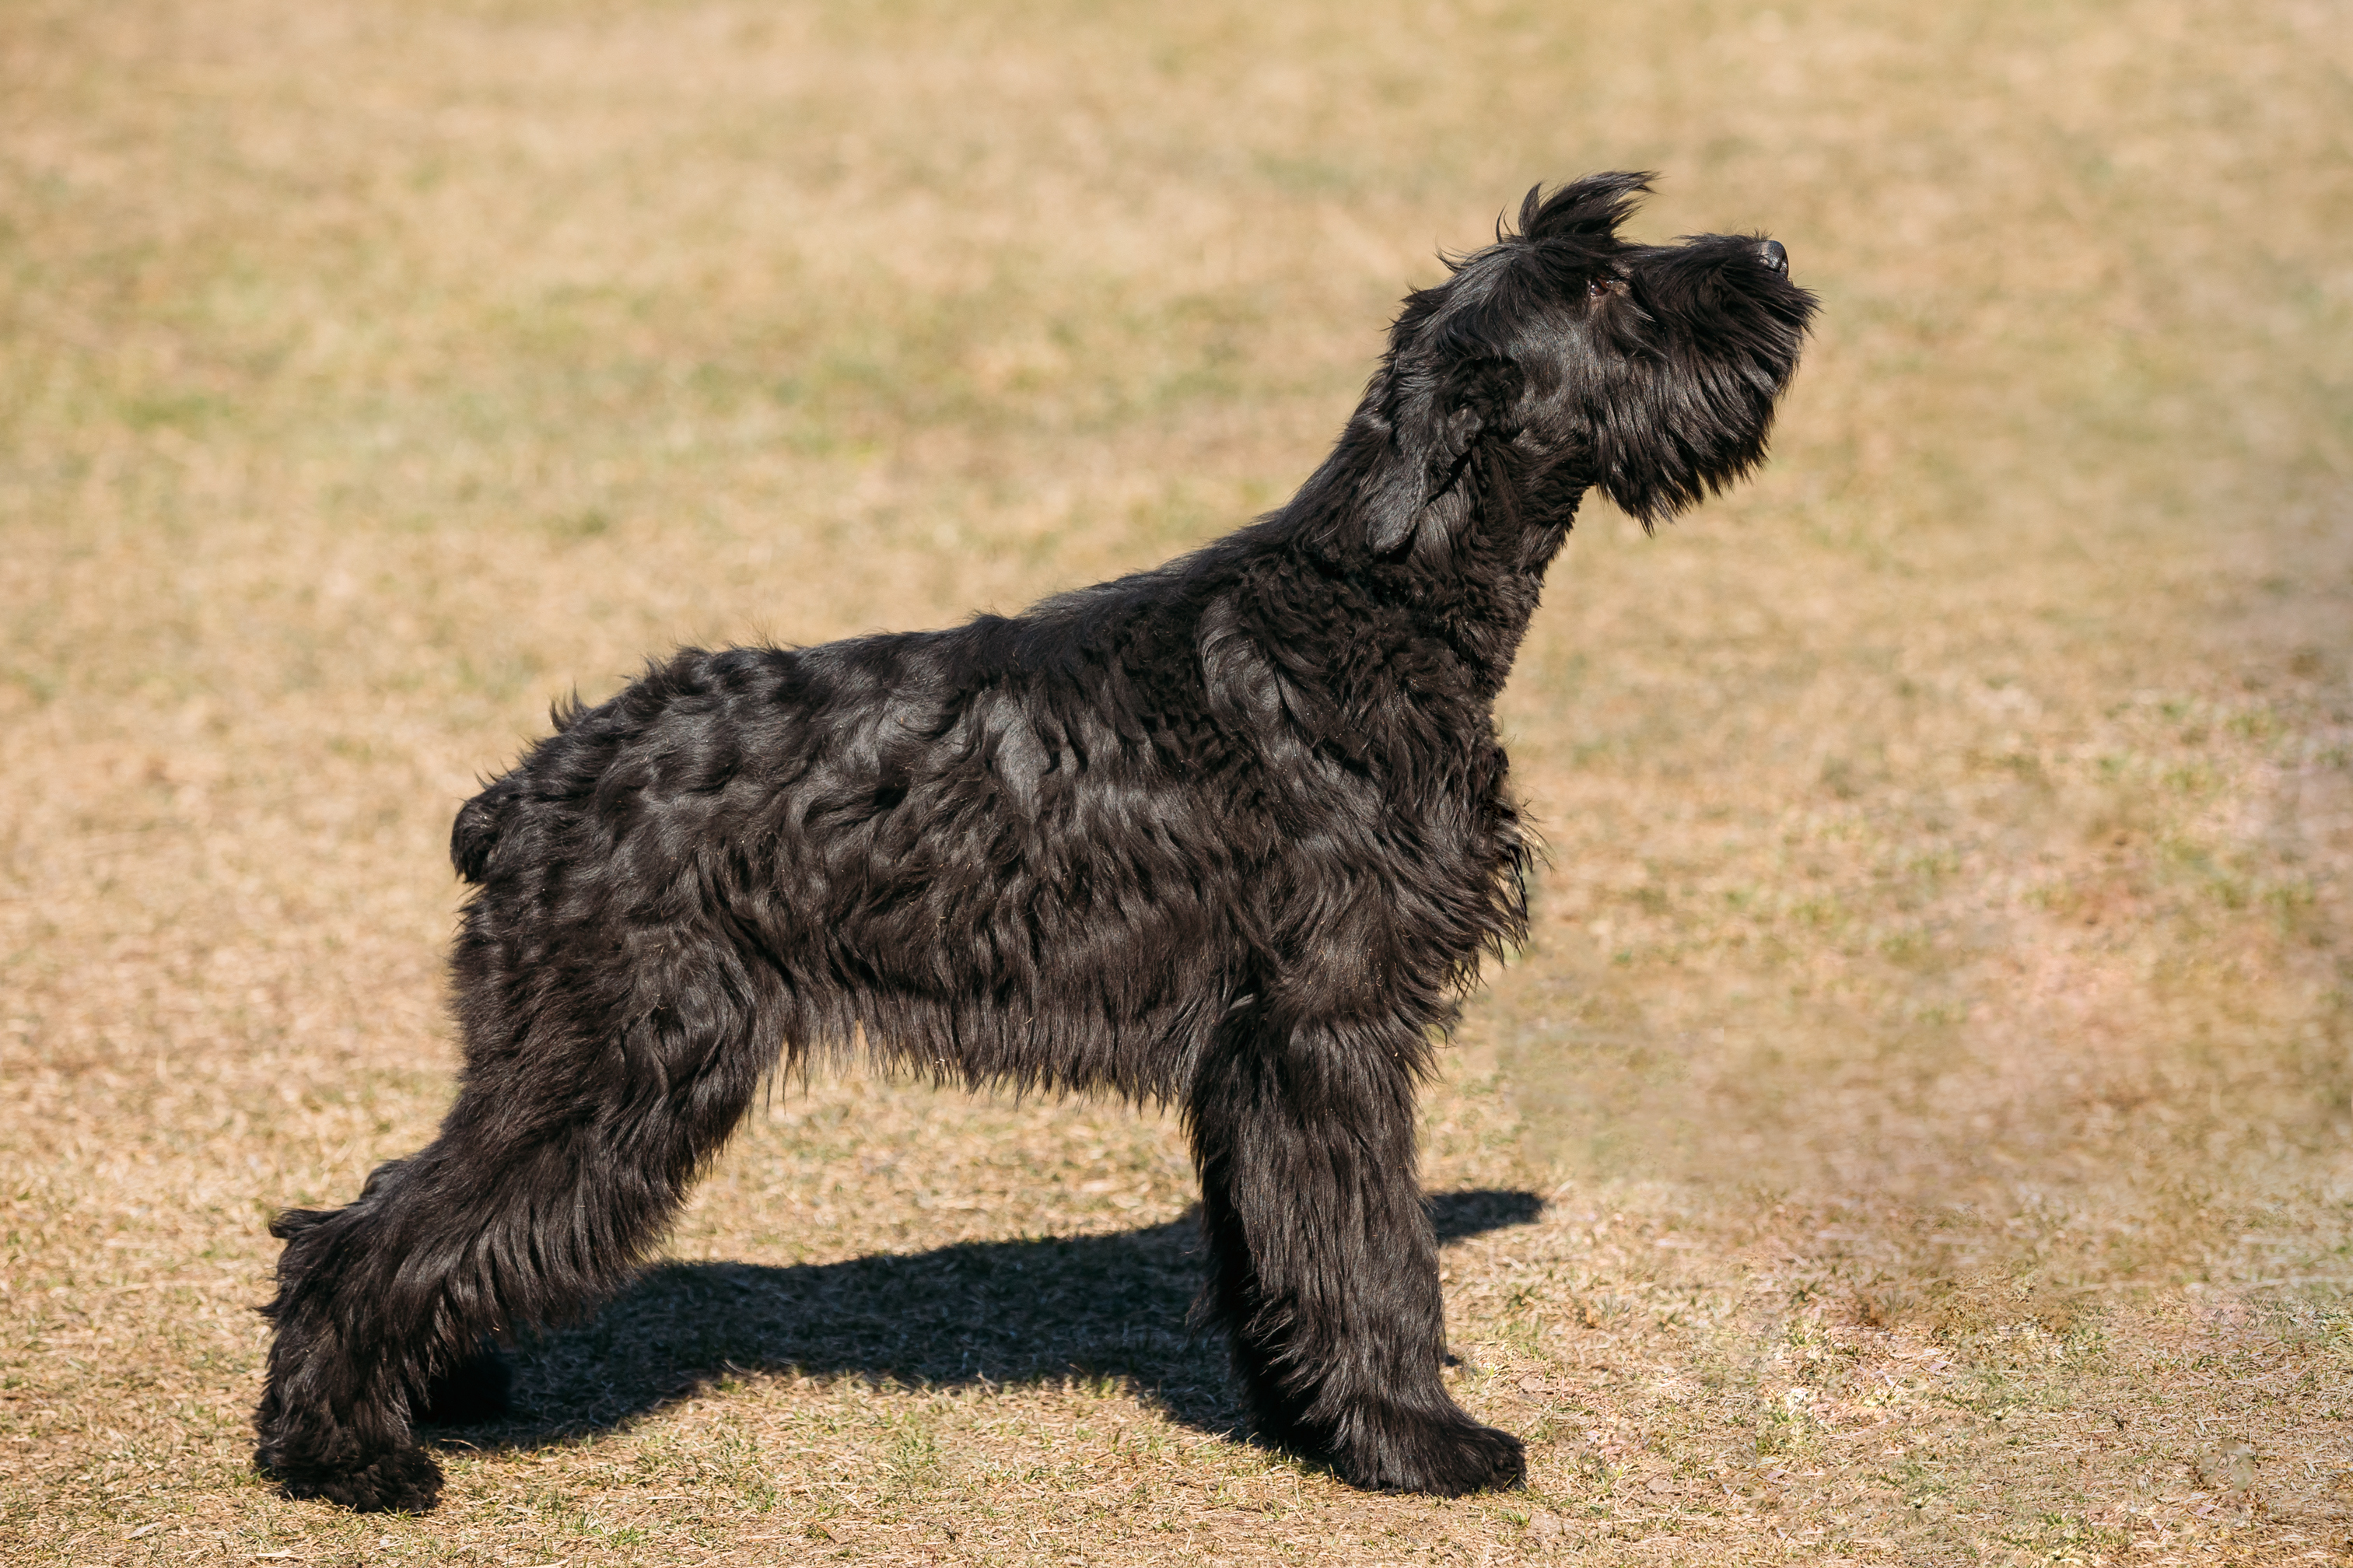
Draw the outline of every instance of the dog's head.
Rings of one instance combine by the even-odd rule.
[[[1392,331],[1390,350],[1359,415],[1389,444],[1390,462],[1362,510],[1366,542],[1377,555],[1394,552],[1419,536],[1440,541],[1472,512],[1482,486],[1508,485],[1540,521],[1557,522],[1585,489],[1599,488],[1648,529],[1741,478],[1763,458],[1776,400],[1792,375],[1816,298],[1791,282],[1783,247],[1757,236],[1699,236],[1666,247],[1630,244],[1617,233],[1650,184],[1645,174],[1593,174],[1546,195],[1530,190],[1514,233],[1499,227],[1496,244],[1449,262],[1450,279],[1409,297]]]

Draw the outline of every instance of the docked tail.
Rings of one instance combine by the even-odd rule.
[[[483,882],[507,829],[512,809],[521,793],[521,775],[548,742],[541,742],[510,772],[492,782],[460,808],[453,825],[449,849],[453,864],[463,879],[475,885]],[[572,730],[589,710],[575,690],[552,703],[549,713],[555,738]]]
[[[513,773],[493,783],[460,807],[451,829],[450,856],[458,873],[469,883],[478,884],[484,881],[505,828],[507,814],[518,793]]]

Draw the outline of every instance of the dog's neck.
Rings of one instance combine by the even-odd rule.
[[[1499,450],[1463,477],[1463,495],[1442,513],[1436,506],[1405,548],[1389,556],[1374,556],[1366,546],[1365,523],[1351,507],[1366,491],[1374,456],[1343,447],[1280,518],[1279,531],[1316,559],[1322,572],[1388,609],[1403,611],[1413,639],[1438,644],[1467,677],[1472,696],[1490,703],[1504,685],[1540,596],[1545,573],[1564,542],[1587,486],[1553,465],[1528,461],[1525,454]]]
[[[1482,700],[1492,701],[1504,685],[1540,598],[1546,571],[1566,540],[1576,501],[1535,518],[1514,508],[1496,507],[1490,496],[1475,506],[1461,526],[1437,539],[1418,539],[1402,563],[1381,563],[1374,574],[1388,598],[1407,608],[1422,636],[1443,643],[1461,662]]]

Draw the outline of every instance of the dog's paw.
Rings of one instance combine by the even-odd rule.
[[[1525,1461],[1523,1443],[1508,1432],[1477,1424],[1457,1412],[1440,1417],[1417,1417],[1392,1411],[1380,1419],[1358,1426],[1348,1442],[1335,1446],[1327,1456],[1335,1471],[1350,1484],[1366,1489],[1454,1497],[1484,1490],[1514,1489],[1525,1483]]]
[[[285,1495],[292,1500],[322,1500],[358,1512],[427,1512],[437,1505],[443,1479],[437,1463],[420,1448],[406,1447],[382,1453],[356,1469],[262,1462],[261,1468],[280,1482]]]
[[[503,1415],[508,1410],[512,1371],[507,1358],[494,1349],[487,1349],[429,1382],[417,1408],[415,1419],[420,1426],[454,1426],[480,1424]]]

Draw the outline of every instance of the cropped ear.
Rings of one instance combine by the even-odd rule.
[[[1481,439],[1517,433],[1515,412],[1525,380],[1519,364],[1502,356],[1479,356],[1458,363],[1431,393],[1415,400],[1416,407],[1398,420],[1395,430],[1398,458],[1387,483],[1368,499],[1366,516],[1368,545],[1375,555],[1388,555],[1400,549],[1427,523],[1451,531],[1468,513],[1469,500],[1461,489],[1463,470]]]
[[[1640,197],[1650,191],[1654,175],[1646,172],[1614,172],[1589,175],[1556,189],[1549,198],[1543,198],[1541,184],[1528,191],[1519,216],[1519,237],[1531,240],[1573,237],[1588,240],[1608,240],[1639,205]]]

